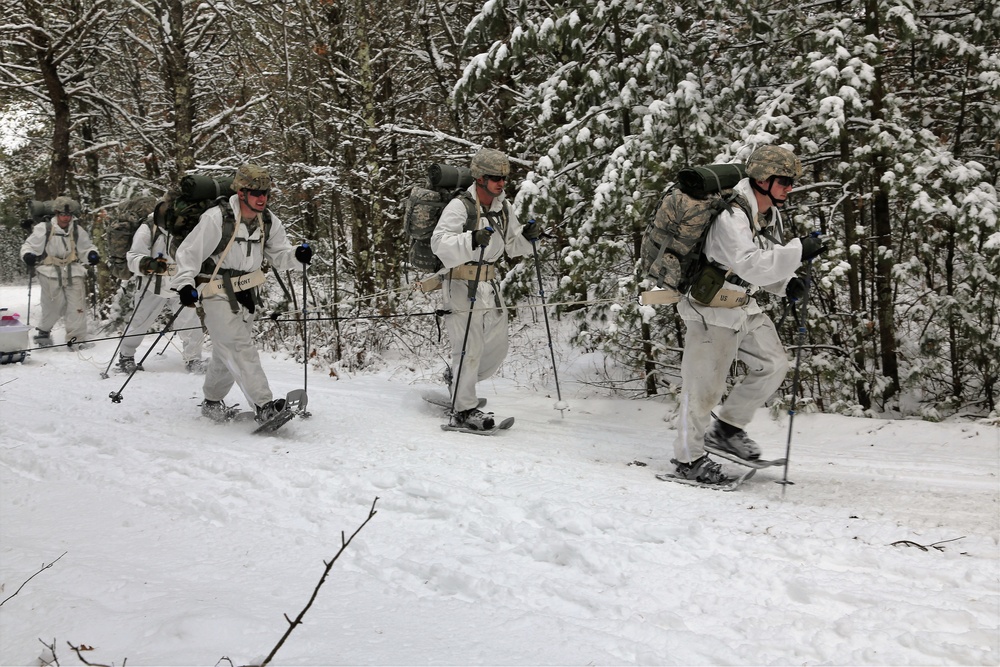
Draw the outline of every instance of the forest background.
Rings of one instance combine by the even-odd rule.
[[[801,399],[814,408],[847,414],[917,415],[929,419],[996,414],[1000,357],[1000,232],[997,189],[1000,170],[1000,4],[984,0],[740,1],[535,0],[474,2],[323,0],[13,0],[0,22],[0,280],[9,283],[28,279],[18,256],[27,201],[68,194],[81,202],[98,245],[119,201],[144,191],[159,196],[187,172],[226,176],[247,160],[267,166],[278,185],[271,203],[294,238],[316,246],[309,284],[309,349],[264,332],[263,343],[308,354],[313,365],[355,371],[377,363],[389,348],[414,351],[438,332],[428,298],[413,290],[401,220],[403,201],[434,161],[464,165],[481,145],[509,153],[514,175],[507,188],[522,219],[537,218],[552,236],[539,245],[537,259],[511,264],[503,285],[513,303],[549,302],[549,314],[572,322],[574,349],[604,353],[631,373],[605,379],[609,392],[637,396],[677,392],[682,326],[672,307],[641,307],[636,262],[649,211],[682,165],[743,160],[759,144],[780,143],[796,151],[806,167],[789,208],[790,236],[821,231],[832,249],[811,267],[812,287],[804,320],[775,297],[766,304],[801,364]],[[96,278],[94,313],[109,326],[120,326],[126,293],[102,266]],[[298,313],[295,285],[285,281],[275,312]],[[537,310],[518,309],[513,317],[538,319]]]

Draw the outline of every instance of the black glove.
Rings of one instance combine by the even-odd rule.
[[[187,307],[196,307],[198,300],[198,293],[193,285],[185,285],[177,290],[180,298],[181,304]]]
[[[166,259],[162,257],[155,258],[150,256],[145,256],[139,262],[139,268],[142,273],[147,274],[157,274],[161,275],[167,273],[168,269],[168,263]]]
[[[91,250],[87,256],[88,263],[92,266],[97,265],[99,261],[99,253],[95,250]]]
[[[295,249],[295,257],[300,263],[308,265],[310,262],[314,252],[308,243],[304,243]]]
[[[827,250],[827,248],[820,237],[811,235],[809,236],[800,237],[802,248],[801,262],[805,263]]]
[[[35,266],[37,260],[37,256],[33,253],[28,252],[23,255],[23,260],[27,267],[31,267]]]
[[[472,245],[474,249],[482,247],[488,246],[493,232],[492,228],[487,227],[487,228],[482,229],[472,232]]]
[[[808,282],[794,275],[789,281],[786,287],[786,297],[791,301],[797,301],[805,297],[808,291]]]
[[[531,242],[535,242],[542,237],[544,231],[539,223],[532,219],[523,227],[522,232],[523,237]]]

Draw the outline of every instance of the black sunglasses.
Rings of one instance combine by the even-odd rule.
[[[790,187],[794,185],[794,178],[786,176],[775,176],[775,182],[784,187]]]
[[[257,197],[268,196],[270,190],[266,189],[244,189],[244,192],[247,192],[250,196]]]
[[[494,175],[486,174],[484,177],[491,181],[496,182],[506,181],[508,176],[498,175]]]

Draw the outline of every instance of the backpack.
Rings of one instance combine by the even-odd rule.
[[[127,264],[127,254],[131,248],[134,235],[140,225],[146,222],[153,210],[157,200],[153,197],[148,195],[138,195],[119,203],[116,215],[105,225],[105,250],[111,275],[122,281],[130,280],[133,275]],[[154,225],[152,241],[156,239],[157,229]]]
[[[471,230],[476,223],[476,204],[468,194],[467,189],[474,180],[468,168],[458,168],[443,164],[432,164],[428,169],[427,187],[414,186],[404,204],[403,223],[404,235],[410,239],[409,262],[414,268],[431,273],[438,273],[444,266],[431,249],[430,239],[444,208],[456,197],[461,197],[467,209],[467,218],[466,229]]]
[[[682,169],[677,176],[677,182],[669,188],[652,210],[640,246],[640,279],[649,279],[653,286],[673,291],[678,300],[697,282],[700,289],[706,281],[705,290],[699,289],[698,300],[708,304],[726,277],[716,269],[709,278],[707,269],[712,267],[702,252],[708,229],[720,213],[738,204],[751,219],[752,213],[748,202],[732,189],[746,175],[741,164],[719,164],[702,167]]]
[[[154,222],[172,236],[169,251],[171,255],[198,223],[202,214],[213,206],[224,204],[235,193],[231,188],[232,178],[214,178],[202,175],[187,175],[181,179],[179,189],[169,189],[154,211]]]
[[[153,224],[170,235],[168,251],[171,256],[175,255],[177,249],[185,238],[198,224],[202,215],[212,207],[217,206],[221,207],[223,220],[222,234],[219,244],[201,268],[201,273],[211,273],[215,268],[211,256],[221,253],[234,233],[235,219],[228,199],[235,193],[231,188],[232,178],[214,178],[202,175],[188,175],[182,178],[179,189],[170,189],[153,210]],[[263,219],[262,243],[266,243],[272,224],[271,212],[265,208]]]

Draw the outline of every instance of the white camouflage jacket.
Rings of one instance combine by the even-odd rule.
[[[37,273],[49,278],[82,278],[86,276],[87,266],[87,256],[90,251],[97,249],[86,229],[78,224],[78,219],[74,218],[64,231],[57,222],[57,217],[53,216],[50,221],[36,224],[31,233],[22,245],[20,255],[22,257],[29,252],[39,256],[43,253],[57,262],[52,264],[39,260],[36,265]],[[68,259],[75,247],[76,259],[65,266],[59,266],[59,260]],[[45,239],[47,226],[51,226],[48,243]]]
[[[465,230],[467,211],[465,203],[456,197],[443,210],[431,238],[431,248],[447,269],[479,260],[482,248],[472,248],[471,233]],[[513,206],[508,206],[509,213],[506,229],[496,229],[483,256],[485,262],[493,263],[500,259],[504,253],[513,258],[532,253],[532,244],[522,236],[522,226],[513,210]],[[493,199],[489,210],[494,212],[502,211],[506,195],[502,194]],[[478,204],[475,182],[467,190]],[[478,228],[486,227],[486,218],[480,220]]]
[[[255,226],[253,234],[249,234],[247,225],[241,220],[238,195],[232,195],[228,201],[237,223],[236,240],[222,262],[220,268],[249,273],[259,269],[265,258],[276,270],[301,269],[302,265],[295,258],[295,249],[288,240],[283,224],[275,214],[271,213],[271,223],[269,235],[262,247],[263,222]],[[217,261],[224,251],[216,255],[212,255],[222,239],[223,216],[219,206],[213,206],[202,215],[199,222],[178,247],[175,258],[177,271],[170,283],[170,288],[176,290],[185,285],[195,285],[195,279],[199,274],[203,262],[211,256]]]
[[[802,247],[798,237],[782,245],[775,244],[768,236],[781,240],[781,217],[777,209],[772,206],[763,225],[759,222],[757,203],[749,179],[742,179],[735,188],[749,202],[753,215],[752,222],[738,205],[719,215],[707,234],[704,251],[707,258],[725,267],[750,284],[749,290],[751,294],[760,289],[782,296],[787,284],[801,264]],[[745,306],[738,308],[709,307],[701,305],[686,297],[677,302],[677,309],[682,318],[739,331],[749,316],[761,312],[761,308],[752,296]],[[727,282],[723,288],[741,291],[745,288]],[[759,233],[764,228],[768,235]]]

